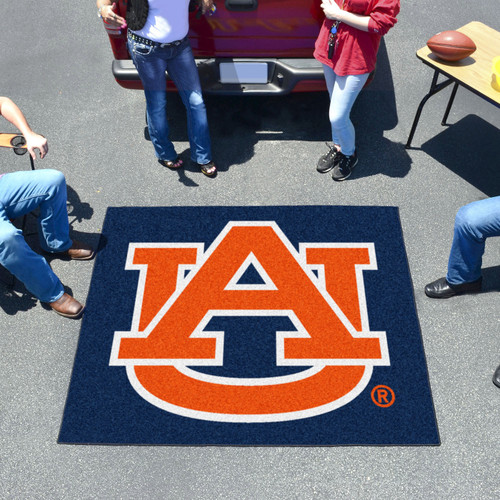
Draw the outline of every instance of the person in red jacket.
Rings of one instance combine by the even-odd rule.
[[[397,21],[396,17],[400,9],[400,0],[323,0],[321,7],[326,15],[315,45],[314,57],[323,64],[326,82],[331,99],[329,113],[332,130],[333,147],[318,160],[317,169],[321,174],[333,170],[332,175],[333,180],[340,181],[347,179],[358,162],[355,146],[355,134],[354,127],[350,119],[350,112],[357,97],[367,80],[369,75],[375,68],[377,54],[381,39]]]

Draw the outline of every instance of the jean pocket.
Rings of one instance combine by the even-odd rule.
[[[135,43],[132,44],[132,51],[136,54],[140,55],[145,56],[149,55],[152,51],[153,50],[153,46],[135,42]]]

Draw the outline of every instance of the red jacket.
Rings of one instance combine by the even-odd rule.
[[[325,18],[316,42],[314,56],[318,61],[329,66],[340,76],[370,73],[375,67],[377,54],[381,39],[397,21],[396,17],[400,9],[400,0],[345,0],[344,10],[371,18],[368,25],[369,31],[365,32],[343,23],[339,23],[335,51],[332,59],[328,59],[328,38],[333,21]],[[343,0],[333,0],[342,7]]]

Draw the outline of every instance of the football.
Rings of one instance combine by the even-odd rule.
[[[439,58],[446,61],[458,61],[471,55],[476,49],[475,43],[466,35],[458,31],[453,31],[451,30],[438,33],[429,39],[427,43],[428,48]]]

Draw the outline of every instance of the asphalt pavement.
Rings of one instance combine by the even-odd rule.
[[[95,3],[22,0],[0,6],[0,95],[10,96],[25,113],[33,129],[49,138],[49,155],[36,166],[64,171],[69,187],[70,219],[73,235],[97,245],[107,206],[253,205],[370,205],[399,207],[441,441],[439,447],[148,447],[59,445],[57,441],[81,323],[64,319],[46,309],[17,286],[14,292],[0,285],[0,499],[143,498],[202,499],[414,498],[499,499],[500,390],[490,380],[500,361],[498,293],[500,289],[500,239],[489,240],[483,261],[485,293],[442,301],[427,299],[422,291],[425,284],[445,274],[455,213],[462,204],[500,194],[500,110],[464,89],[459,89],[447,126],[440,126],[450,89],[444,91],[427,102],[410,151],[404,148],[418,104],[429,88],[433,72],[416,58],[415,53],[433,34],[478,20],[500,31],[499,0],[438,2],[427,0],[404,2],[397,26],[387,36],[381,51],[376,81],[359,97],[352,114],[358,136],[359,165],[350,180],[339,184],[316,172],[315,165],[329,138],[326,94],[303,94],[280,97],[210,97],[206,100],[219,176],[211,180],[190,167],[179,173],[159,166],[144,133],[144,93],[120,88],[111,75],[112,54],[106,35],[96,15]],[[50,265],[78,300],[86,300],[94,263],[53,260]],[[183,108],[174,95],[169,103],[173,138],[181,153],[188,149]],[[2,172],[28,168],[28,160],[0,150]],[[13,130],[4,120],[2,131]]]

